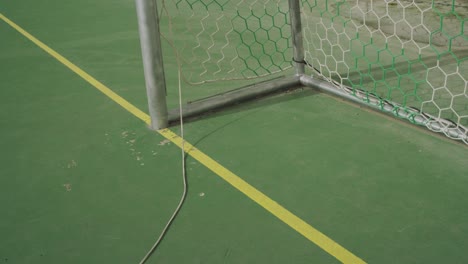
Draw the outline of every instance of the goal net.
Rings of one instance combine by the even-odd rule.
[[[432,130],[445,133],[449,137],[462,140],[467,144],[468,122],[468,22],[468,2],[460,0],[441,1],[406,0],[302,0],[302,15],[305,43],[305,59],[314,73],[333,83],[336,88],[360,98],[364,102],[374,105],[397,116],[406,118],[415,123],[426,126]]]
[[[217,82],[216,87],[231,88],[242,80],[252,83],[258,82],[258,78],[268,78],[280,74],[293,75],[293,65],[299,63],[306,64],[305,78],[323,79],[332,85],[333,89],[358,99],[362,102],[451,137],[468,143],[468,38],[468,2],[461,0],[299,0],[301,31],[292,33],[289,0],[160,0],[160,21],[162,36],[177,56],[177,63],[186,84],[210,87],[210,83]],[[304,54],[300,61],[293,60],[293,48],[303,48],[297,54]],[[304,41],[302,46],[293,47],[293,39]],[[234,82],[218,82],[238,80]]]
[[[242,80],[262,77],[281,72],[291,67],[291,51],[288,1],[282,0],[162,0],[162,21],[168,23],[164,26],[166,29],[165,36],[176,51],[181,64],[182,72],[186,81],[191,84],[201,84],[209,82],[227,80]]]

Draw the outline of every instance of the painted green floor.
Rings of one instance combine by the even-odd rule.
[[[323,94],[307,90],[250,103],[185,125],[185,135],[189,141],[251,184],[368,263],[467,263],[465,251],[468,247],[468,161],[468,150],[465,146]],[[178,201],[182,188],[180,150],[110,100],[4,23],[0,22],[0,110],[1,138],[0,197],[2,212],[0,220],[0,263],[137,263],[153,243]],[[191,158],[187,158],[187,169],[190,187],[187,201],[164,242],[148,263],[337,263],[335,259],[310,242]],[[133,1],[84,1],[64,3],[56,0],[44,1],[0,1],[0,12],[66,57],[141,109],[147,110]],[[168,69],[170,87],[174,87],[175,69]]]

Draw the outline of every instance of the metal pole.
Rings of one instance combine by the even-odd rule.
[[[160,129],[168,127],[168,113],[166,101],[166,87],[161,43],[160,38],[159,21],[156,0],[136,0],[136,5],[143,62],[146,88],[149,108],[149,112],[151,117],[151,127],[154,129]]]
[[[288,0],[289,4],[289,9],[291,24],[291,29],[293,49],[293,54],[294,52],[293,59],[295,64],[296,74],[298,75],[302,75],[305,73],[304,52],[303,38],[301,20],[300,9],[300,5],[299,0]]]
[[[321,80],[317,78],[313,78],[309,76],[304,75],[300,77],[300,82],[305,86],[317,89],[338,96],[365,106],[374,109],[382,111],[388,114],[390,113],[404,119],[413,120],[417,124],[424,125],[431,130],[442,132],[451,138],[461,140],[466,143],[468,142],[468,136],[460,129],[448,129],[439,123],[437,122],[428,122],[429,118],[425,118],[421,115],[415,115],[412,113],[400,110],[395,113],[395,107],[389,102],[384,102],[383,104],[377,99],[371,99],[371,103],[366,103],[367,97],[360,97],[347,93],[340,89],[338,89],[331,83],[325,80]]]
[[[251,100],[257,99],[272,94],[297,88],[302,87],[298,76],[288,76],[250,85],[237,89],[203,99],[192,102],[183,107],[182,112],[183,119],[196,116],[200,114],[230,106]],[[180,109],[176,108],[169,111],[169,123],[180,120]]]

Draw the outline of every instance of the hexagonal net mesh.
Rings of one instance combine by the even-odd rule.
[[[468,22],[468,2],[464,0],[384,0],[301,0],[305,45],[305,59],[310,67],[317,74],[335,84],[337,88],[360,98],[366,102],[387,109],[397,116],[405,116],[409,120],[468,143]]]
[[[161,25],[163,33],[177,52],[185,80],[191,84],[199,84],[212,81],[256,78],[279,72],[291,67],[291,53],[289,17],[287,1],[280,0],[162,0]]]

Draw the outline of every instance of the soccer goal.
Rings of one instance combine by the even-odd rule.
[[[468,18],[468,2],[460,0],[279,0],[136,0],[150,110],[154,128],[164,128],[172,121],[180,119],[180,111],[167,109],[164,64],[171,63],[176,65],[185,84],[206,91],[206,97],[184,105],[182,109],[182,116],[191,116],[263,95],[303,86],[319,89],[380,110],[468,144],[468,26],[464,26]],[[175,53],[176,61],[163,62],[163,48]]]

